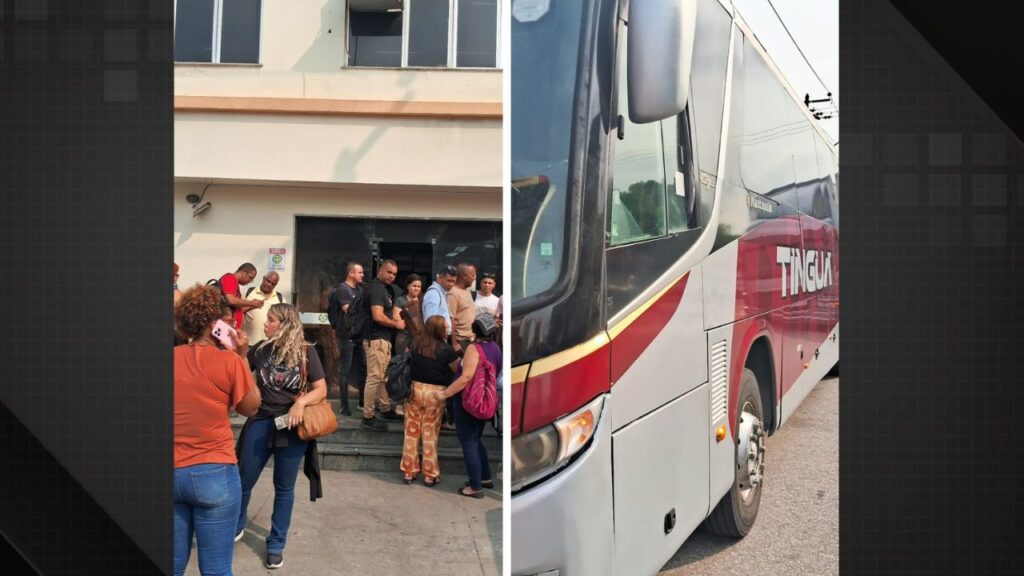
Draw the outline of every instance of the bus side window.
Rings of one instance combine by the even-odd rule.
[[[689,153],[687,110],[675,117],[666,119],[661,122],[664,135],[664,159],[667,187],[668,232],[677,232],[694,228],[698,225],[695,213],[697,200],[693,177],[693,164],[692,157]]]
[[[618,102],[617,108],[623,123],[623,139],[614,141],[614,153],[608,229],[611,246],[621,245],[666,235],[666,193],[665,168],[662,153],[662,122],[635,124],[629,120],[628,113],[625,54],[626,41],[624,35],[619,41]]]

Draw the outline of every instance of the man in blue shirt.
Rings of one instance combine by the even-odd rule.
[[[436,279],[424,294],[422,301],[422,310],[424,323],[430,316],[438,315],[444,318],[447,330],[446,335],[450,341],[452,333],[452,326],[447,299],[448,293],[455,284],[457,276],[456,268],[451,265],[446,265],[436,274]]]

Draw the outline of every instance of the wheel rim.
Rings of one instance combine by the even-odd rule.
[[[755,497],[763,482],[764,470],[765,440],[767,436],[762,423],[752,404],[748,401],[744,406],[740,416],[737,451],[737,477],[740,496],[744,503],[748,503]]]

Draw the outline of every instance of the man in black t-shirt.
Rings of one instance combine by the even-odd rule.
[[[367,287],[367,298],[370,311],[370,316],[364,329],[363,349],[366,355],[367,371],[363,410],[362,428],[375,431],[386,431],[386,423],[375,418],[375,403],[379,401],[382,418],[389,420],[401,420],[401,416],[397,415],[392,409],[386,388],[386,370],[391,358],[392,346],[397,331],[406,328],[400,314],[400,308],[393,305],[396,297],[395,289],[392,285],[398,273],[397,264],[392,260],[384,260],[379,269],[377,277]]]
[[[349,385],[353,385],[359,390],[359,405],[361,409],[364,402],[364,390],[366,371],[366,361],[361,339],[351,337],[346,320],[349,306],[362,289],[364,274],[362,265],[354,261],[348,261],[346,265],[346,279],[333,291],[328,308],[328,312],[337,340],[340,353],[339,358],[341,407],[340,411],[342,415],[351,415],[348,396]]]

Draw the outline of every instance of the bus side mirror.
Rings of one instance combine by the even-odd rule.
[[[630,120],[637,124],[652,122],[675,116],[683,111],[687,103],[696,19],[696,0],[632,0],[629,4],[627,39],[627,73],[629,112]]]

